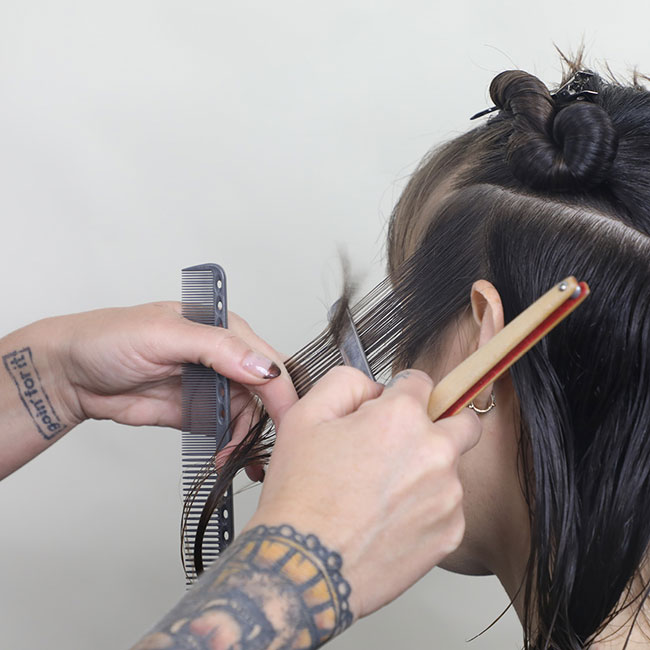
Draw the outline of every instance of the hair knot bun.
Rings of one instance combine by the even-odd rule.
[[[618,144],[618,137],[610,118],[604,109],[589,101],[575,100],[567,104],[558,106],[547,87],[537,77],[522,71],[506,71],[496,76],[490,86],[490,95],[497,107],[512,114],[513,130],[506,147],[506,158],[514,176],[524,184],[534,189],[559,191],[593,187],[605,181],[616,155]]]

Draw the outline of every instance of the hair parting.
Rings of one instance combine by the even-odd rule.
[[[427,154],[415,171],[393,210],[388,233],[388,278],[350,308],[348,291],[338,308],[349,308],[373,373],[380,379],[424,356],[435,357],[445,333],[468,307],[472,284],[481,278],[490,281],[500,294],[506,324],[561,278],[572,274],[588,282],[593,291],[589,300],[511,367],[510,374],[518,404],[520,481],[529,512],[530,552],[522,586],[524,646],[527,650],[578,650],[591,644],[620,613],[629,608],[632,627],[644,616],[650,583],[646,562],[650,537],[650,184],[650,93],[640,83],[647,78],[635,71],[628,86],[591,72],[583,77],[586,94],[574,101],[559,101],[548,87],[533,75],[517,70],[499,74],[489,88],[498,111],[478,126]],[[342,358],[338,348],[342,319],[335,316],[327,328],[285,363],[300,397]],[[240,468],[268,460],[274,443],[274,425],[265,411],[217,474],[214,504]],[[574,60],[561,54],[566,72],[559,88],[585,67],[582,50]]]

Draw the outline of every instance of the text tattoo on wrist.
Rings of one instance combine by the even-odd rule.
[[[21,399],[40,434],[48,440],[61,433],[67,428],[60,420],[43,386],[37,369],[33,361],[31,348],[27,347],[7,354],[2,357],[5,368],[14,381]]]
[[[241,535],[215,564],[210,568],[177,606],[134,650],[265,650],[270,647],[285,650],[306,650],[319,647],[351,624],[353,616],[349,608],[350,585],[341,575],[342,560],[340,555],[324,547],[315,535],[302,535],[289,525],[275,527],[259,526]]]

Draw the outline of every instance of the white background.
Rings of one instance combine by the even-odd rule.
[[[633,63],[649,71],[648,3],[595,1],[493,2],[356,1],[300,2],[89,0],[0,0],[0,188],[2,308],[0,334],[47,315],[180,297],[180,268],[209,261],[221,263],[228,273],[230,306],[277,348],[290,354],[316,334],[338,289],[338,245],[344,243],[367,288],[383,276],[385,227],[390,210],[414,165],[431,146],[469,128],[468,116],[488,106],[487,87],[495,73],[515,66],[534,72],[551,85],[559,80],[559,63],[552,44],[571,51],[584,39],[593,60],[608,60],[614,70],[625,72]],[[178,549],[180,438],[175,430],[131,429],[108,422],[88,422],[0,485],[0,649],[103,650],[128,647],[178,600],[184,589]],[[499,614],[508,602],[495,578],[463,578],[436,570],[394,604],[363,621],[330,645],[335,649],[460,648]],[[480,649],[519,648],[520,630],[512,612],[469,647]],[[240,527],[253,510],[257,489],[237,497],[236,514]]]

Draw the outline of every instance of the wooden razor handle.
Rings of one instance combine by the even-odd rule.
[[[432,421],[456,414],[471,401],[488,385],[496,380],[516,361],[584,301],[591,291],[585,282],[579,282],[571,275],[555,286],[522,312],[488,342],[471,355],[441,380],[431,393],[428,405],[428,414]]]

